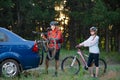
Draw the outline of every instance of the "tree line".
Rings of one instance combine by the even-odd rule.
[[[36,36],[33,37],[32,31],[34,30],[41,31],[46,31],[46,28],[49,27],[49,23],[57,18],[60,14],[60,12],[56,11],[55,8],[56,5],[63,5],[63,9],[61,11],[66,17],[63,18],[64,23],[68,16],[69,18],[68,24],[62,24],[60,20],[59,22],[61,26],[62,25],[64,29],[63,30],[64,38],[65,38],[63,46],[64,48],[68,47],[67,48],[71,49],[75,47],[75,45],[81,42],[89,37],[89,28],[92,26],[96,26],[98,29],[98,34],[100,37],[100,47],[101,49],[107,51],[105,52],[116,51],[120,52],[120,22],[119,24],[120,18],[120,1],[118,0],[0,0],[0,26],[3,27],[7,28],[18,34],[23,37],[28,39],[32,39],[34,40]]]

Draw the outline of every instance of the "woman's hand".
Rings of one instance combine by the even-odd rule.
[[[78,48],[83,47],[81,46],[83,45],[79,44],[75,46],[77,47],[75,48]]]

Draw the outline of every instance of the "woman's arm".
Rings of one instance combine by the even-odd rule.
[[[93,39],[95,40],[89,40],[85,42],[84,41],[84,46],[87,47],[93,46],[94,45],[99,41],[99,37],[97,36]]]
[[[80,46],[85,46],[86,44],[90,39],[90,36],[88,39],[83,42],[78,45]]]

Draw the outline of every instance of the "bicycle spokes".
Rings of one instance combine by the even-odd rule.
[[[50,38],[52,39],[49,39],[48,45],[48,49],[47,54],[50,60],[54,59],[54,58],[56,54],[56,40],[54,38]]]
[[[99,59],[99,74],[102,75],[106,72],[106,68],[107,68],[106,62],[102,59]]]
[[[75,60],[74,57],[70,56],[72,57],[66,57],[62,62],[61,68],[65,73],[70,74],[77,74],[79,72],[80,68],[80,63],[77,58]]]
[[[107,66],[105,61],[103,59],[99,59],[99,70],[98,68],[99,72],[98,74],[100,75],[98,76],[102,76],[106,71]],[[96,72],[96,70],[95,63],[93,62],[91,67],[93,67],[94,75]]]

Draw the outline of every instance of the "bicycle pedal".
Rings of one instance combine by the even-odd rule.
[[[88,67],[84,66],[84,69],[87,70],[88,70]]]

